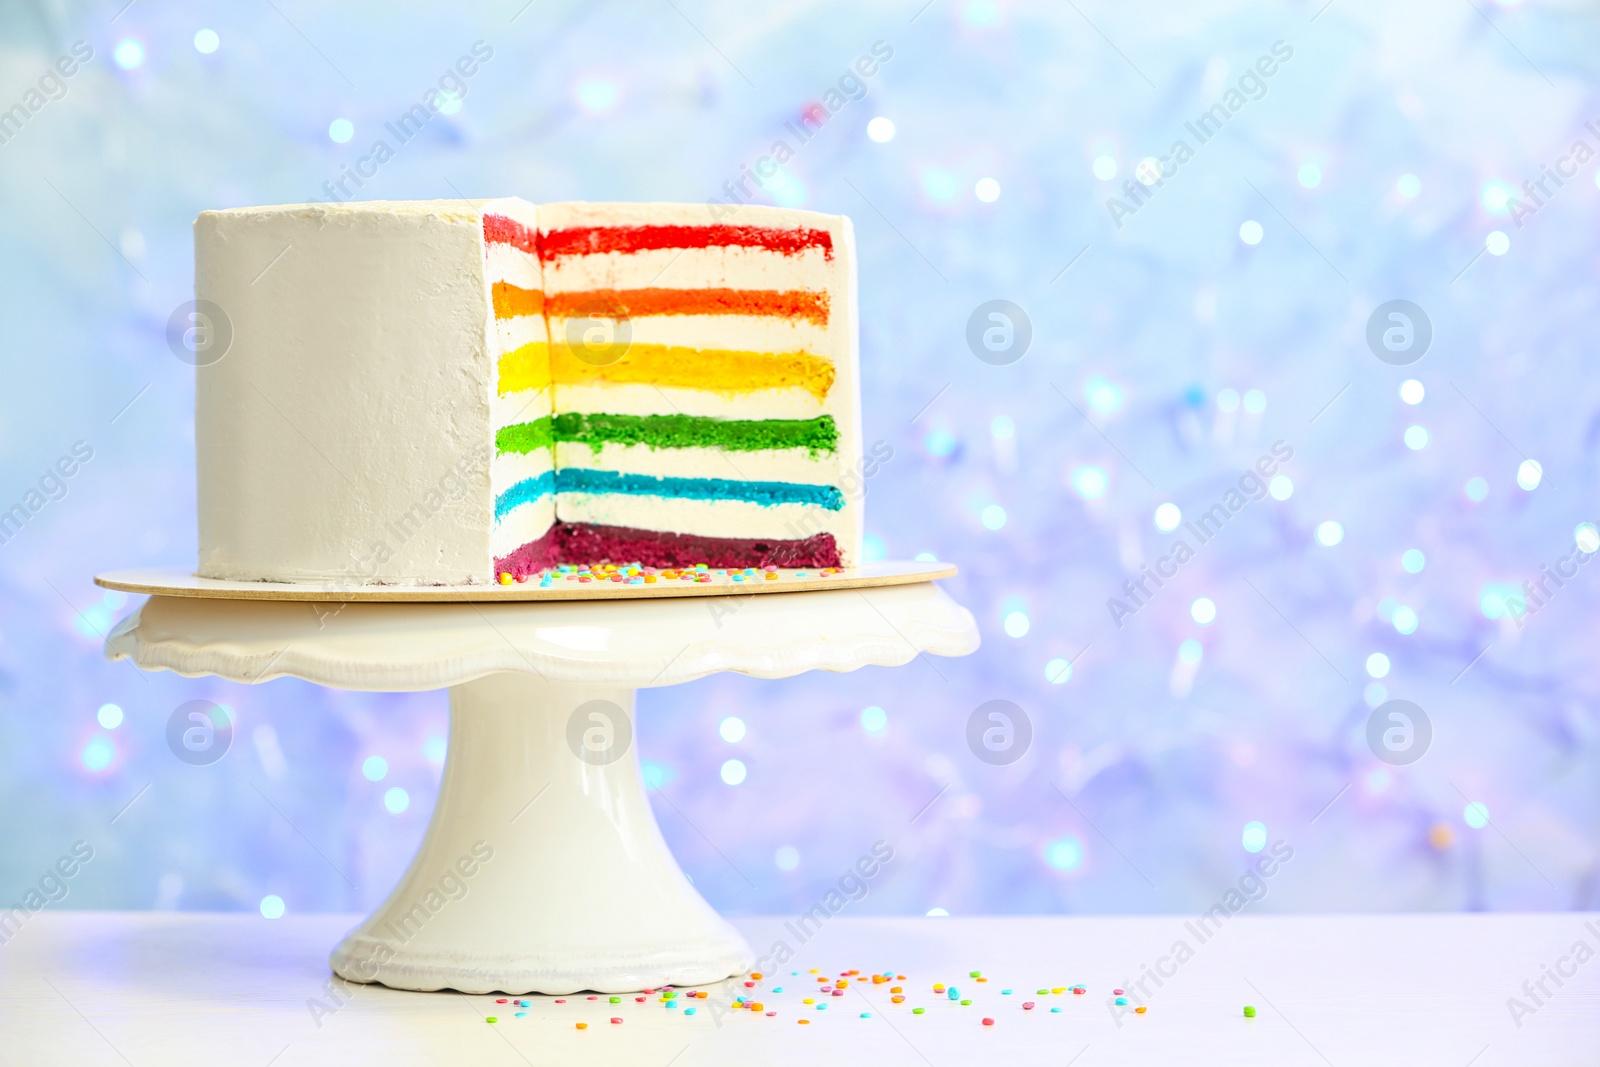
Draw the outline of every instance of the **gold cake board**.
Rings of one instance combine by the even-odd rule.
[[[110,589],[146,595],[245,600],[359,603],[364,602],[503,602],[638,599],[704,596],[737,596],[871,588],[913,584],[952,577],[958,572],[955,564],[939,562],[881,561],[843,569],[825,576],[815,569],[779,569],[776,581],[758,575],[741,581],[713,573],[708,582],[662,579],[648,585],[602,580],[587,582],[557,578],[551,586],[541,587],[535,577],[521,583],[425,586],[360,584],[322,581],[299,583],[229,581],[203,578],[179,567],[118,570],[96,575],[95,584]]]

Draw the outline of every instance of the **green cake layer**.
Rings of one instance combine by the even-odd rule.
[[[528,453],[561,442],[587,443],[597,454],[605,444],[645,445],[654,449],[700,447],[720,448],[729,451],[757,451],[803,447],[814,456],[836,451],[839,433],[832,417],[826,415],[806,420],[729,420],[681,415],[634,415],[562,413],[500,428],[495,435],[498,453]]]

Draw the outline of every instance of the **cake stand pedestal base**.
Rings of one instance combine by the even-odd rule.
[[[902,665],[925,655],[964,656],[979,646],[973,617],[932,582],[740,596],[656,596],[624,601],[603,591],[565,602],[497,602],[491,589],[482,601],[395,603],[393,588],[345,590],[339,603],[225,597],[194,589],[191,579],[159,591],[112,631],[106,655],[149,669],[259,683],[283,676],[363,692],[450,689],[451,737],[437,804],[420,850],[396,890],[331,955],[332,968],[345,979],[406,989],[505,993],[634,992],[667,984],[704,986],[743,972],[755,961],[745,941],[708,906],[678,867],[659,833],[642,779],[634,723],[635,689],[678,685],[722,671],[775,680],[811,671]]]
[[[332,968],[346,980],[414,990],[562,994],[586,989],[606,993],[713,983],[747,970],[755,958],[742,936],[712,910],[677,866],[654,819],[641,776],[633,726],[634,690],[551,684],[532,674],[501,672],[451,687],[448,753],[437,803],[428,831],[409,869],[387,900],[331,953]]]

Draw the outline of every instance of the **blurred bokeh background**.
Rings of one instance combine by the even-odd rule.
[[[641,695],[637,741],[665,835],[702,892],[730,914],[802,910],[879,838],[896,854],[857,913],[1200,911],[1222,896],[1257,851],[1285,841],[1295,853],[1255,908],[1266,911],[1600,908],[1600,756],[1595,627],[1600,575],[1573,546],[1597,548],[1597,259],[1600,37],[1592,6],[1572,0],[1076,3],[952,0],[754,5],[715,0],[313,4],[34,0],[0,8],[1,509],[25,508],[0,545],[0,904],[11,904],[80,838],[96,852],[59,906],[292,912],[369,909],[389,890],[424,832],[445,755],[446,696],[339,693],[286,679],[253,686],[140,672],[101,658],[104,633],[136,604],[91,585],[97,570],[194,561],[193,371],[168,348],[168,317],[192,292],[191,220],[206,208],[324,199],[361,165],[360,200],[518,195],[531,199],[710,200],[784,139],[794,154],[755,199],[853,216],[860,239],[865,436],[895,452],[867,489],[870,553],[958,561],[949,590],[978,617],[985,645],[974,657],[768,683],[726,676]],[[227,706],[237,726],[227,757],[202,768],[175,759],[164,738],[173,709],[198,698]],[[1032,725],[1025,754],[996,766],[968,750],[968,719],[988,700],[1013,701]],[[1375,308],[1412,300],[1432,327],[1426,353],[1405,366],[1379,359],[1367,339]],[[980,360],[966,339],[973,311],[992,299],[1013,302],[1032,330],[1022,358]],[[1210,508],[1278,441],[1293,458],[1203,546],[1184,525]],[[1374,708],[1411,700],[1432,729],[1403,757],[1368,738]],[[1183,537],[1195,553],[1148,599],[1123,590]],[[433,89],[440,113],[403,145],[385,127]],[[802,145],[787,127],[820,103],[829,119]],[[478,42],[493,53],[469,79],[449,72]],[[873,50],[891,53],[870,76],[841,81]],[[381,139],[394,157],[362,165]]]

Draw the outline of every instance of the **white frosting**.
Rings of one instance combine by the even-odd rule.
[[[480,202],[445,201],[355,205],[299,205],[206,212],[196,220],[196,297],[220,305],[233,327],[232,346],[219,362],[197,369],[196,424],[200,575],[217,579],[306,581],[355,578],[414,583],[485,581],[490,499],[487,427],[490,369]]]
[[[487,244],[485,251],[486,256],[485,275],[489,282],[507,282],[520,288],[538,290],[541,286],[542,271],[537,258],[518,248],[499,243]]]
[[[490,400],[491,426],[496,429],[507,426],[533,421],[551,415],[552,403],[550,389],[538,389],[513,392],[505,395],[493,394]]]
[[[708,448],[655,449],[645,445],[624,445],[607,442],[598,451],[584,442],[559,442],[555,450],[558,466],[565,469],[589,469],[642,474],[658,477],[714,478],[744,481],[777,481],[819,485],[834,484],[835,464],[831,456],[824,453],[813,459],[808,450],[799,448],[763,451],[736,451]]]
[[[547,343],[547,329],[543,318],[534,316],[521,316],[494,321],[495,342],[493,348],[496,356],[519,348],[530,343]]]
[[[611,385],[558,386],[560,410],[569,412],[641,415],[673,414],[730,419],[811,419],[829,411],[811,392],[802,389],[762,390],[749,393],[724,394],[707,391],[641,384]]]
[[[605,344],[619,347],[625,329],[629,345],[654,344],[700,349],[715,349],[769,353],[805,352],[830,361],[833,355],[831,331],[805,321],[792,322],[772,316],[718,315],[641,315],[628,318],[625,328],[608,326],[604,331]],[[556,344],[576,348],[583,345],[585,327],[593,325],[580,318],[570,326],[567,318],[552,314],[549,321],[549,336]]]

